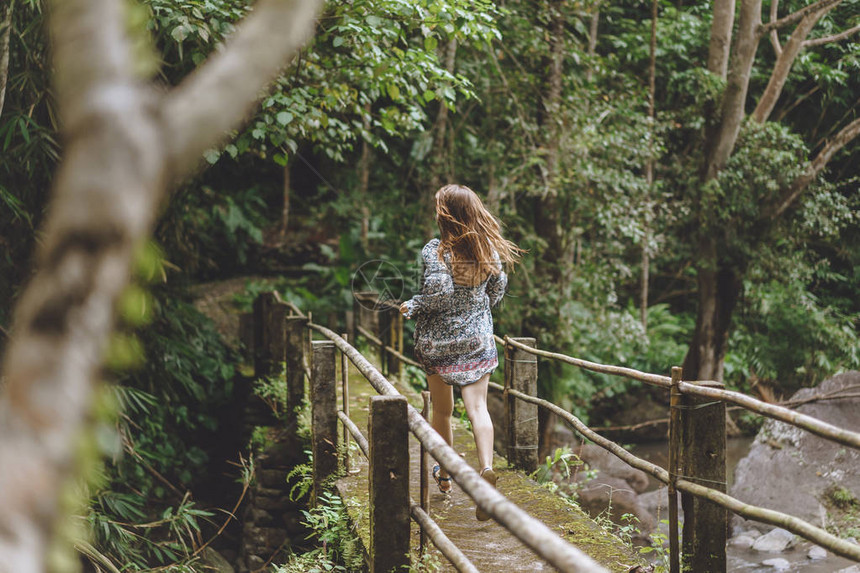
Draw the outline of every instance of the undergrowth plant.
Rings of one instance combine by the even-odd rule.
[[[327,491],[321,494],[314,508],[302,512],[305,519],[302,523],[312,531],[307,539],[314,539],[319,545],[310,551],[299,555],[293,554],[286,564],[276,567],[273,573],[304,573],[349,572],[364,570],[364,560],[361,541],[351,526],[347,512],[347,504],[356,502],[345,501],[335,493]]]

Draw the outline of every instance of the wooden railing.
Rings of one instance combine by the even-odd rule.
[[[531,473],[537,466],[537,407],[543,407],[559,416],[584,437],[669,486],[670,572],[678,573],[684,553],[684,570],[698,573],[725,572],[728,511],[756,521],[779,526],[843,556],[860,562],[860,547],[788,514],[744,503],[725,493],[726,402],[732,403],[848,446],[860,448],[860,435],[788,409],[724,389],[722,383],[710,381],[683,381],[681,368],[673,368],[671,378],[622,367],[600,364],[537,349],[534,338],[495,338],[504,349],[505,386],[491,383],[490,387],[503,393],[508,421],[508,463]],[[371,538],[371,571],[387,571],[409,564],[409,515],[421,526],[423,549],[425,534],[459,571],[477,571],[427,514],[427,454],[432,455],[474,502],[537,554],[561,571],[606,571],[597,563],[516,506],[482,479],[431,427],[423,414],[410,406],[383,374],[399,374],[403,363],[419,365],[403,354],[402,320],[395,304],[378,302],[371,293],[360,293],[346,325],[378,348],[382,373],[347,341],[348,337],[312,322],[311,317],[271,293],[255,304],[256,361],[266,363],[279,358],[287,365],[288,396],[300,403],[307,374],[311,390],[314,472],[313,500],[337,469],[337,420],[370,460]],[[668,389],[670,398],[669,470],[630,454],[619,445],[603,437],[561,407],[536,397],[538,357],[560,360],[595,372],[623,376]],[[336,409],[335,349],[339,350],[344,366],[349,359],[381,396],[372,397],[368,440],[350,418],[346,367],[342,367],[343,408]],[[422,445],[420,504],[408,498],[408,429]],[[684,515],[682,547],[679,547],[677,492],[681,492]],[[310,342],[313,331],[326,339]]]

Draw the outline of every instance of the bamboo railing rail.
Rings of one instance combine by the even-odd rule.
[[[810,540],[843,557],[860,561],[860,546],[839,538],[823,530],[792,516],[776,511],[747,504],[716,490],[692,482],[680,475],[676,483],[678,490],[709,499],[746,518],[778,526]],[[670,480],[669,472],[661,467],[635,456],[616,443],[601,436],[568,411],[550,402],[512,389],[507,389],[508,394],[548,409],[569,423],[583,436],[612,453],[634,468],[639,469],[651,475],[661,482],[668,485]],[[505,390],[499,384],[493,384],[494,388]]]
[[[688,382],[680,382],[679,389],[684,394],[714,399],[733,403],[759,414],[806,430],[821,437],[852,447],[860,449],[860,433],[849,431],[784,407],[766,403],[738,392],[704,387]],[[671,386],[671,378],[657,375],[644,373],[628,368],[604,365],[574,358],[561,354],[531,348],[521,344],[505,336],[501,343],[511,345],[531,354],[555,359],[601,373],[614,374],[668,388]]]
[[[510,344],[510,345],[535,355],[554,359],[587,369],[596,372],[621,376],[641,381],[655,385],[667,388],[671,387],[671,378],[664,376],[642,372],[629,368],[617,366],[605,365],[581,359],[574,358],[563,354],[546,351],[529,347],[512,340],[508,335],[503,338],[495,337],[497,341],[504,345]]]
[[[605,569],[580,550],[565,541],[540,521],[530,516],[490,485],[444,441],[414,407],[408,406],[408,427],[432,456],[440,463],[459,486],[480,507],[533,551],[562,572],[606,573]],[[341,352],[347,355],[350,360],[380,394],[393,396],[400,394],[389,381],[357,350],[333,331],[313,323],[308,323],[308,327],[332,341]]]
[[[422,368],[421,364],[405,355],[393,348],[387,345],[363,326],[357,325],[355,329],[372,343],[378,347],[382,348],[386,352],[395,356],[404,362],[415,367]]]

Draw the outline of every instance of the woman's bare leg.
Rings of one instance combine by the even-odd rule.
[[[438,374],[428,375],[428,384],[431,395],[432,409],[431,425],[450,447],[453,445],[453,433],[451,423],[451,419],[453,411],[453,391],[452,387],[444,383]],[[440,471],[440,477],[448,477],[448,473],[443,467]]]
[[[492,421],[487,408],[487,397],[489,374],[485,374],[479,381],[461,388],[461,392],[465,407],[471,423],[476,445],[479,464],[479,471],[488,467],[492,468],[493,456],[494,432]]]

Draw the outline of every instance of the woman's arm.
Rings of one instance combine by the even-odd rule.
[[[486,289],[491,307],[497,305],[504,296],[507,283],[507,276],[505,272],[501,270],[501,262],[497,253],[493,253],[497,267],[501,272],[497,275],[491,274],[486,285]]]
[[[448,297],[454,290],[453,280],[449,270],[445,264],[439,260],[437,252],[438,241],[434,240],[427,244],[422,251],[422,258],[425,265],[420,293],[411,299],[404,302],[401,306],[401,310],[406,318],[414,318],[418,313],[433,312],[442,308],[449,301]]]

